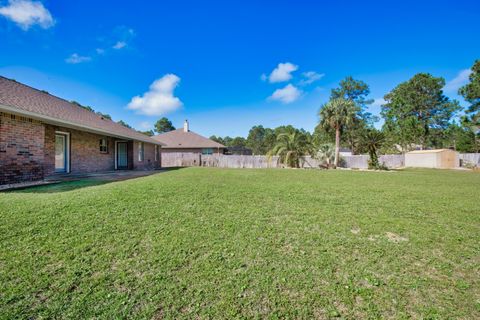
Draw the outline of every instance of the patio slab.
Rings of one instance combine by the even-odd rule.
[[[3,185],[0,185],[0,192],[23,189],[31,187],[41,186],[63,182],[84,180],[97,181],[103,181],[108,182],[119,181],[142,177],[151,175],[167,171],[169,169],[161,169],[157,170],[136,171],[132,170],[120,171],[112,171],[81,174],[55,174],[47,177],[43,180]]]

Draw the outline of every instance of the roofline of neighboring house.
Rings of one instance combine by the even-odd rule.
[[[40,120],[49,124],[58,125],[78,130],[85,131],[117,138],[141,141],[144,142],[154,144],[161,146],[165,146],[165,144],[158,141],[147,136],[141,140],[137,138],[133,138],[123,135],[114,134],[109,131],[95,128],[91,127],[85,125],[63,120],[48,116],[28,111],[23,110],[13,107],[0,104],[0,111],[12,114],[28,117],[33,119]]]

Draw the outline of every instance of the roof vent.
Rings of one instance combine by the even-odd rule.
[[[189,132],[189,125],[188,120],[185,120],[184,123],[184,132]]]

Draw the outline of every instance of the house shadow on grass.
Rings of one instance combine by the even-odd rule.
[[[74,176],[67,176],[57,181],[51,181],[50,183],[36,186],[28,186],[10,190],[2,191],[9,193],[57,193],[66,192],[88,187],[104,185],[109,183],[141,178],[152,175],[182,169],[175,166],[175,168],[167,168],[162,170],[148,171],[132,171],[116,172],[96,174],[86,175],[76,177]]]
[[[57,193],[70,191],[82,188],[101,185],[109,183],[115,181],[101,180],[92,180],[86,179],[82,180],[59,182],[51,183],[46,185],[34,186],[18,189],[6,191],[3,192],[10,193]]]

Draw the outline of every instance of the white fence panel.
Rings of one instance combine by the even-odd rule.
[[[480,167],[480,153],[465,153],[463,154],[459,154],[459,158],[462,162],[462,164],[469,163],[477,166]]]
[[[202,155],[198,153],[162,153],[162,167],[179,167],[198,166],[228,168],[280,168],[284,166],[278,162],[279,156],[268,157],[266,156],[240,155]],[[348,168],[366,169],[368,166],[369,155],[342,156],[341,166]],[[380,155],[379,162],[390,168],[400,168],[405,166],[405,155]],[[319,168],[321,164],[319,161],[309,156],[306,156],[301,158],[300,165],[303,168]],[[459,157],[464,163],[467,162],[480,166],[480,153],[474,154],[460,154]]]

